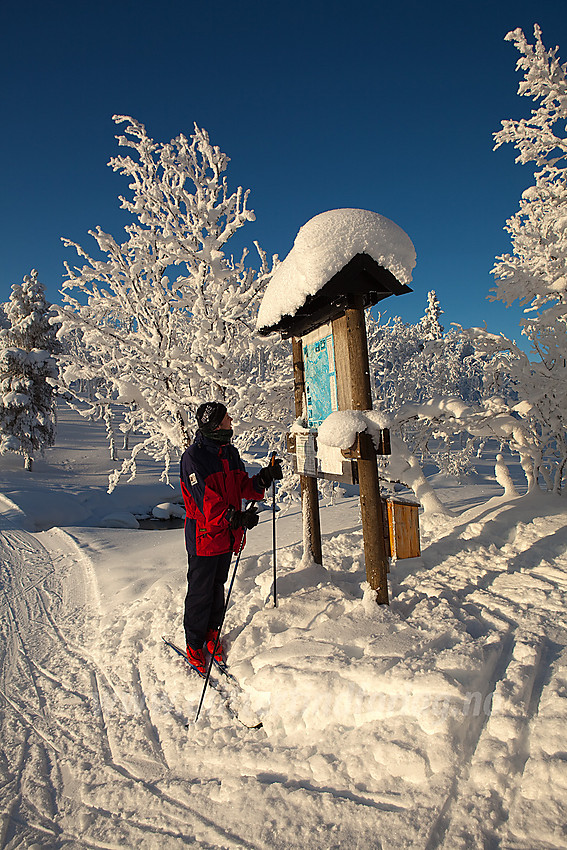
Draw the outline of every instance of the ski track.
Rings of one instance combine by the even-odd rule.
[[[0,532],[1,587],[0,702],[2,756],[0,762],[0,847],[9,850],[35,843],[42,848],[197,847],[289,848],[294,847],[422,847],[426,850],[463,850],[476,847],[510,850],[544,850],[567,846],[567,836],[559,829],[550,835],[530,833],[530,816],[541,804],[531,790],[545,767],[567,758],[558,741],[555,751],[545,738],[567,703],[567,581],[555,567],[538,559],[538,539],[522,548],[498,535],[498,522],[490,529],[458,526],[423,549],[423,568],[396,566],[392,574],[392,608],[408,618],[428,599],[445,599],[453,609],[497,629],[501,641],[487,664],[486,694],[493,696],[493,711],[480,713],[468,725],[462,743],[463,753],[452,777],[446,777],[444,797],[392,794],[368,787],[363,790],[344,782],[314,781],[311,771],[302,765],[309,751],[299,746],[292,758],[296,775],[288,775],[290,750],[271,745],[264,733],[231,727],[212,693],[207,694],[207,729],[191,729],[191,712],[201,686],[188,678],[185,693],[169,692],[165,682],[175,660],[156,652],[110,658],[99,643],[98,602],[87,558],[68,534],[56,529],[42,537],[12,528]],[[150,615],[151,600],[112,627],[124,632],[123,647],[142,646]],[[430,808],[430,829],[424,834],[396,841],[395,828],[411,836],[412,806]],[[239,763],[232,767],[209,759],[210,753],[227,734],[233,748],[238,741]],[[246,816],[247,799],[266,812],[262,829]],[[550,524],[559,559],[565,565],[565,535]],[[522,598],[523,581],[541,595],[541,610]],[[551,606],[556,617],[551,635],[544,614]],[[137,810],[128,811],[134,793]],[[302,811],[295,827],[293,811]]]
[[[567,596],[560,588],[566,582],[547,582],[535,555],[528,550],[515,550],[512,542],[503,543],[501,554],[493,544],[487,549],[478,550],[480,568],[475,581],[455,581],[460,556],[467,547],[453,539],[448,545],[439,547],[437,554],[445,553],[444,563],[435,573],[426,595],[430,596],[434,586],[439,597],[458,596],[463,608],[472,604],[484,618],[501,620],[503,641],[487,691],[493,695],[492,711],[484,717],[468,745],[468,751],[433,824],[425,850],[465,850],[472,847],[508,850],[545,850],[567,846],[566,829],[560,830],[548,838],[534,834],[527,838],[514,832],[515,805],[521,801],[522,778],[530,757],[530,742],[545,689],[551,687],[555,676],[566,671],[556,663],[561,650],[567,645]],[[560,615],[556,623],[556,633],[561,636],[561,644],[552,644],[546,634],[547,618],[534,609],[532,602],[513,601],[507,594],[498,592],[499,582],[507,585],[505,577],[518,573],[548,583],[549,599]],[[562,532],[557,555],[565,555],[565,536]],[[483,564],[496,561],[498,568],[484,569]],[[531,832],[525,817],[522,823],[522,831]],[[451,576],[451,591],[442,578]],[[522,594],[522,585],[518,584],[518,596]],[[495,750],[499,756],[494,763]]]
[[[81,558],[69,540],[66,554],[53,555],[27,531],[0,531],[2,621],[0,709],[2,720],[2,765],[0,847],[9,849],[34,842],[42,847],[180,847],[262,847],[214,821],[203,811],[157,786],[167,770],[167,762],[146,701],[138,667],[132,663],[130,697],[136,713],[126,716],[123,698],[90,654],[75,643],[78,623],[86,633],[92,632],[96,611],[88,610],[81,592],[64,603],[65,561],[71,570]],[[94,772],[97,782],[105,779],[113,786],[135,787],[140,811],[148,810],[148,821],[132,815],[125,820],[118,792],[116,812],[111,806],[93,804],[80,788],[85,772]],[[121,726],[135,722],[140,728],[153,758],[121,752]],[[149,780],[131,767],[145,762],[152,776]],[[74,725],[69,724],[69,700],[75,704]],[[67,536],[59,532],[55,537],[58,548],[65,544]],[[66,622],[72,625],[73,641],[65,637]],[[91,825],[96,826],[97,838],[88,838]],[[113,840],[103,841],[98,836],[107,832]],[[78,821],[85,828],[78,834],[74,826]],[[139,804],[145,795],[148,806]]]

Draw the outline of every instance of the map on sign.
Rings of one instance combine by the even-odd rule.
[[[330,413],[338,410],[337,391],[337,382],[332,329],[330,324],[326,324],[304,337],[302,341],[307,409],[307,426],[311,428],[317,428]]]

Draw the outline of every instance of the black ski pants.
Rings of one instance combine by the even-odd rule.
[[[188,587],[185,601],[184,626],[187,644],[194,649],[202,649],[206,634],[209,629],[216,629],[220,626],[224,607],[224,585],[227,579],[232,552],[210,556],[198,556],[188,555]]]

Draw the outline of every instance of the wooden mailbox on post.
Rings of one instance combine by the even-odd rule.
[[[317,476],[359,484],[367,581],[376,592],[378,603],[388,603],[387,573],[388,569],[388,552],[380,494],[375,446],[370,435],[362,431],[351,451],[344,451],[340,459],[336,456],[326,470],[317,463],[316,430],[323,420],[334,411],[358,410],[367,411],[372,409],[371,385],[364,309],[390,296],[404,294],[413,291],[366,252],[358,252],[312,294],[307,294],[296,308],[273,323],[262,323],[262,308],[259,317],[258,330],[263,336],[278,330],[284,338],[292,338],[293,350],[295,413],[304,420],[306,427],[303,433],[291,435],[290,450],[294,451],[300,476],[304,515],[304,523],[308,524],[311,553],[315,562],[322,563]],[[383,431],[381,451],[389,455],[389,435]],[[396,225],[373,213],[347,210],[346,213],[359,213],[379,219],[398,229]],[[332,215],[325,212],[312,221]],[[410,239],[403,233],[412,250]]]

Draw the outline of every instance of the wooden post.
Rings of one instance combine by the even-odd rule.
[[[363,533],[367,580],[371,587],[377,591],[377,603],[388,604],[388,590],[387,581],[388,561],[384,540],[384,527],[377,467],[376,454],[372,439],[368,433],[359,434],[360,456],[358,463],[361,514]],[[364,311],[362,296],[357,296],[352,306],[347,307],[345,315],[335,322],[338,340],[337,348],[347,355],[342,368],[348,372],[348,382],[342,384],[350,385],[351,393],[350,405],[346,404],[347,400],[339,398],[341,409],[368,410],[372,409],[370,374]]]
[[[304,529],[304,544],[315,563],[322,564],[322,554],[321,535],[317,479],[306,475],[300,475],[300,480]],[[305,389],[303,356],[301,340],[293,336],[294,395],[296,418],[304,415],[303,404]]]

